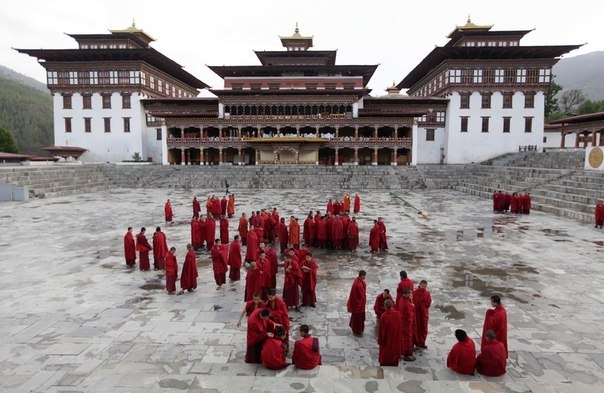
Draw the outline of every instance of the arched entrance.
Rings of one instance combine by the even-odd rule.
[[[334,165],[335,161],[335,149],[326,147],[324,148],[319,149],[319,165],[325,165],[330,166]]]
[[[253,148],[245,148],[243,149],[242,150],[242,161],[244,165],[256,165],[256,150]]]
[[[360,148],[358,151],[358,155],[359,165],[371,165],[372,163],[373,154],[374,150],[370,148]]]
[[[393,149],[389,148],[382,148],[378,149],[378,157],[377,161],[378,165],[391,165],[392,161],[392,157]]]
[[[345,164],[351,164],[355,162],[354,157],[354,149],[350,148],[342,148],[338,150],[338,160],[340,165]]]
[[[218,165],[220,161],[220,153],[218,149],[214,148],[206,148],[204,152],[204,159],[206,164],[209,165]]]
[[[397,163],[399,165],[409,165],[411,162],[411,150],[407,148],[399,148],[396,153]]]

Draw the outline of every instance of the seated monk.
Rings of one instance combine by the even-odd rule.
[[[268,369],[275,370],[280,370],[289,366],[289,363],[286,363],[285,345],[283,341],[285,339],[286,333],[285,328],[281,326],[277,326],[275,329],[274,336],[265,340],[262,348],[261,357],[261,364]]]
[[[447,367],[459,373],[463,374],[474,375],[476,353],[474,341],[468,337],[465,331],[457,328],[455,335],[458,341],[452,348],[447,358]]]
[[[476,359],[476,371],[481,374],[487,376],[500,376],[506,373],[507,354],[504,345],[500,342],[496,340],[496,336],[494,330],[487,330],[485,335],[487,339],[484,346],[481,348],[481,352]]]
[[[302,338],[295,342],[292,358],[292,363],[298,368],[308,370],[315,368],[317,366],[322,364],[322,360],[320,354],[318,338],[312,337],[309,333],[309,329],[308,325],[304,324],[299,327],[299,332]]]

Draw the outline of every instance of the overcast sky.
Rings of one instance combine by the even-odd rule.
[[[603,3],[580,0],[570,2],[517,0],[419,0],[232,0],[228,1],[88,0],[18,0],[4,3],[0,15],[0,64],[46,83],[45,71],[34,58],[18,53],[11,48],[42,48],[47,49],[76,48],[76,42],[63,33],[106,33],[110,29],[125,29],[135,20],[137,26],[156,39],[152,46],[181,65],[190,73],[215,88],[223,87],[222,80],[204,65],[259,65],[253,50],[281,50],[279,35],[291,35],[297,21],[302,35],[313,35],[315,50],[338,50],[336,64],[380,64],[369,84],[373,95],[381,95],[386,87],[401,80],[436,46],[443,46],[447,41],[446,36],[458,25],[464,25],[469,15],[476,25],[494,25],[493,30],[534,30],[525,36],[520,45],[544,45],[585,44],[581,49],[569,53],[567,57],[604,50],[604,34],[602,20],[604,9]]]

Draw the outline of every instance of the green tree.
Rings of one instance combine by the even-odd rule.
[[[560,111],[558,100],[555,96],[562,90],[562,86],[558,84],[554,81],[555,75],[551,80],[547,93],[545,97],[545,117],[548,118],[555,113]]]
[[[575,114],[578,108],[586,99],[584,94],[582,90],[578,89],[570,89],[562,93],[560,103],[562,112],[567,115],[571,115]]]
[[[12,135],[7,131],[0,127],[0,152],[15,153],[19,153],[19,148]]]
[[[579,106],[577,110],[578,114],[588,114],[593,113],[604,112],[604,100],[597,101],[585,100]]]

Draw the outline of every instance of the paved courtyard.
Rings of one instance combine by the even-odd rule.
[[[161,225],[182,266],[189,230],[192,196],[204,199],[219,190],[116,189],[111,191],[27,202],[0,204],[0,390],[4,392],[467,392],[601,392],[604,381],[604,341],[601,330],[604,322],[604,231],[574,221],[536,212],[521,216],[493,214],[491,201],[451,191],[437,190],[400,194],[420,209],[429,212],[427,219],[396,201],[386,192],[360,192],[363,207],[358,217],[362,244],[357,253],[317,251],[314,255],[319,265],[317,308],[291,314],[293,340],[298,324],[310,324],[313,335],[319,336],[324,365],[312,371],[300,371],[291,366],[280,373],[244,363],[246,329],[235,325],[242,307],[244,281],[229,283],[222,290],[216,291],[208,253],[200,253],[197,261],[200,274],[198,291],[180,296],[167,296],[162,273],[126,269],[121,241],[128,226],[148,228],[148,240],[157,225]],[[400,269],[405,269],[416,282],[427,278],[433,299],[430,317],[428,349],[416,353],[417,361],[380,369],[377,359],[376,326],[371,306],[384,287],[395,291]],[[456,328],[464,328],[479,346],[483,320],[491,294],[501,294],[508,312],[510,357],[505,377],[461,376],[446,368],[445,361]],[[241,212],[277,207],[282,217],[294,214],[302,223],[308,210],[324,210],[328,198],[343,197],[343,192],[302,190],[257,192],[232,190],[237,198],[236,215],[229,224],[232,238]],[[360,268],[368,271],[368,318],[363,338],[351,336],[345,304],[352,281]],[[371,254],[367,247],[368,235],[373,219],[383,215],[388,229],[389,253]],[[177,221],[171,226],[163,226],[163,203],[171,198]]]

